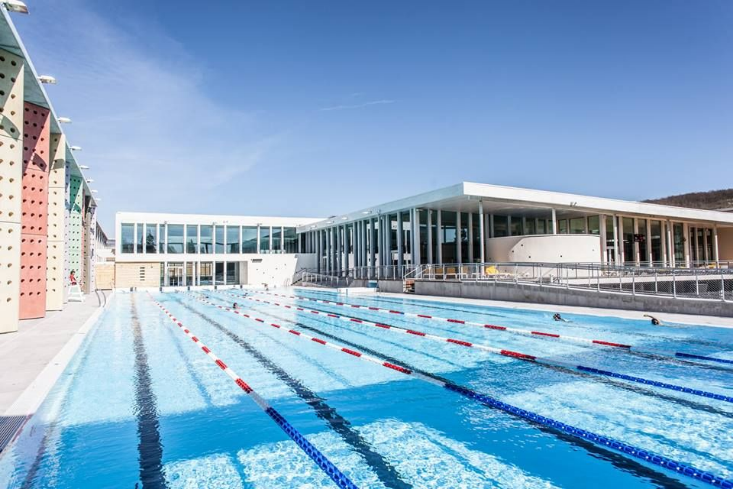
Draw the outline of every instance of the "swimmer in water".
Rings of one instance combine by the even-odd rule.
[[[651,324],[657,326],[662,325],[661,321],[656,318],[656,317],[646,314],[643,316],[651,319]]]
[[[555,313],[553,316],[553,320],[555,321],[570,322],[565,319],[558,313]]]
[[[233,305],[233,309],[236,310],[239,308],[238,303],[234,302]]]

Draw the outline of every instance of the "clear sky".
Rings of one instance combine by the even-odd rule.
[[[56,75],[59,85],[47,87],[59,115],[74,119],[67,128],[71,143],[84,147],[79,156],[99,192],[101,222],[111,235],[115,211],[189,212],[326,217],[466,180],[637,200],[733,186],[733,3],[728,0],[665,0],[345,1],[27,0],[32,15],[13,17],[40,73]]]

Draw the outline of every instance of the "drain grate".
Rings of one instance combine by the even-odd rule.
[[[18,430],[22,425],[25,420],[25,416],[9,416],[5,417],[0,417],[0,454],[13,438]]]

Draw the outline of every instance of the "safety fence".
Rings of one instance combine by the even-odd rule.
[[[409,376],[456,393],[466,398],[534,423],[595,444],[633,458],[670,470],[674,472],[717,487],[733,489],[733,482],[685,463],[637,447],[627,443],[564,423],[512,405],[464,386],[431,375],[416,371],[400,364],[390,362],[345,346],[310,335],[296,329],[289,329],[281,325],[247,313],[214,303],[206,298],[190,295],[205,304],[250,320],[260,325],[273,328],[291,336],[339,351],[357,359],[379,365],[395,372]],[[296,326],[305,326],[300,322],[287,320]]]

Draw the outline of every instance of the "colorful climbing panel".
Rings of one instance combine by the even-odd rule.
[[[21,258],[21,219],[23,158],[22,147],[24,65],[22,58],[0,49],[0,333],[17,330],[19,315],[20,276]]]
[[[84,203],[83,185],[81,177],[71,175],[69,179],[69,213],[67,225],[68,231],[66,243],[67,252],[69,263],[69,272],[74,271],[77,278],[81,280],[83,274],[82,270],[83,230],[82,216],[83,212]]]
[[[27,102],[24,105],[23,135],[23,164],[21,216],[20,305],[20,319],[44,317],[46,308],[46,277],[48,217],[48,200],[50,157],[50,110]]]
[[[66,169],[65,146],[64,135],[52,133],[50,139],[51,166],[49,176],[48,205],[48,232],[47,255],[46,292],[46,310],[61,310],[63,306],[64,290],[66,283],[66,277],[64,267],[64,249],[66,211],[65,207],[66,195],[65,187],[66,183],[65,173]]]

